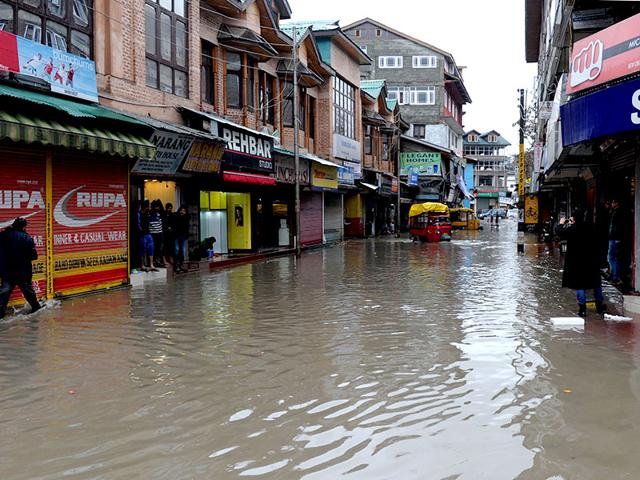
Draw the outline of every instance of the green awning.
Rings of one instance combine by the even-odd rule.
[[[146,137],[129,132],[148,130],[148,126],[138,120],[94,104],[85,104],[40,93],[0,84],[0,97],[8,97],[18,101],[13,102],[5,100],[1,101],[0,118],[0,138],[30,144],[50,145],[133,158],[155,158],[156,148]],[[52,108],[32,109],[23,108],[30,103]],[[61,114],[52,114],[51,109],[59,110]],[[31,114],[36,111],[40,114]]]

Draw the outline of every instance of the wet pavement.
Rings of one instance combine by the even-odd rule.
[[[505,221],[499,231],[458,233],[450,244],[414,244],[406,240],[352,241],[338,247],[306,253],[300,261],[287,257],[172,282],[68,301],[61,307],[39,313],[37,323],[20,318],[0,326],[0,479],[29,479],[293,479],[605,479],[638,478],[640,463],[637,447],[640,436],[640,352],[635,324],[607,324],[592,314],[584,330],[553,330],[549,317],[572,315],[576,304],[572,292],[561,290],[558,260],[542,246],[528,245],[525,256],[517,256],[515,227]]]

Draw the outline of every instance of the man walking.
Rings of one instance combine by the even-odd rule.
[[[32,261],[38,258],[34,241],[26,231],[27,221],[23,218],[17,218],[10,227],[0,233],[0,319],[4,317],[9,298],[15,287],[19,287],[25,299],[31,306],[33,314],[41,308],[32,285]]]
[[[609,231],[608,240],[609,238],[608,255],[608,260],[610,268],[611,281],[614,285],[619,286],[621,282],[620,261],[620,248],[623,238],[624,221],[620,209],[620,204],[617,199],[613,199],[611,203]]]

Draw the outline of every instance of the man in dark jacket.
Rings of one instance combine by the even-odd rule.
[[[172,219],[172,225],[175,241],[175,263],[174,268],[177,273],[182,273],[187,271],[184,267],[184,263],[188,258],[188,242],[190,223],[190,217],[186,205],[181,205],[177,212],[174,215]]]
[[[611,201],[609,232],[608,239],[609,239],[608,258],[610,269],[611,281],[615,286],[621,283],[620,261],[620,248],[624,235],[624,218],[623,220],[619,201],[615,199]]]
[[[24,297],[31,306],[33,313],[41,308],[32,285],[32,261],[36,260],[38,256],[33,239],[26,232],[27,221],[22,218],[17,218],[10,227],[0,233],[0,318],[4,317],[10,295],[17,285],[20,289]]]
[[[579,307],[578,315],[585,318],[587,314],[586,303],[586,289],[593,289],[598,313],[602,315],[605,311],[600,271],[597,254],[597,238],[593,226],[585,220],[584,211],[576,210],[568,221],[564,217],[560,221],[556,231],[559,237],[567,241],[567,245],[562,282],[563,287],[576,290]]]

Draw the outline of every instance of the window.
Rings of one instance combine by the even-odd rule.
[[[185,9],[184,0],[160,0],[159,4],[148,0],[145,6],[145,37],[146,59],[146,82],[147,86],[160,89],[164,92],[183,97],[188,97],[187,50],[187,37],[188,33],[186,21],[184,17]]]
[[[493,134],[489,134],[491,135],[488,135],[488,139],[487,139],[489,143],[493,143],[497,142],[497,136]]]
[[[226,58],[226,68],[227,72],[226,77],[226,96],[227,106],[233,108],[241,108],[243,104],[243,91],[244,91],[242,79],[242,58],[240,54],[234,53],[227,53]]]
[[[410,96],[409,103],[412,105],[435,105],[435,87],[431,86],[432,87],[410,87]]]
[[[364,145],[364,151],[365,155],[372,155],[373,153],[373,128],[370,124],[365,126]]]
[[[273,92],[274,78],[265,72],[259,72],[259,99],[258,97],[259,105],[259,118],[263,124],[269,124],[273,125],[275,120],[275,102]]]
[[[477,142],[478,140],[478,136],[475,134],[469,134],[468,137],[468,142]]]
[[[298,115],[299,123],[299,127],[301,131],[305,131],[306,113],[306,89],[300,87],[300,92],[298,97],[299,117]]]
[[[403,56],[379,56],[379,68],[384,69],[388,69],[403,68]]]
[[[361,31],[358,29],[355,30],[355,35],[356,37],[360,37],[361,35]]]
[[[308,105],[309,123],[309,137],[314,140],[315,137],[316,115],[316,100],[312,97],[308,97],[309,101]]]
[[[255,74],[257,67],[255,61],[251,58],[247,58],[247,72],[246,93],[246,97],[247,99],[246,103],[249,110],[253,112],[255,109]]]
[[[437,68],[437,56],[413,56],[413,68]]]
[[[201,97],[203,101],[210,104],[214,104],[215,84],[213,62],[213,55],[214,51],[211,43],[202,40],[201,57]]]
[[[491,176],[485,176],[481,175],[480,177],[479,175],[479,186],[489,187],[493,186],[493,177]]]
[[[376,35],[377,37],[381,37],[382,36],[382,32],[381,29],[376,29]]]
[[[422,124],[414,124],[413,129],[413,134],[414,138],[417,138],[424,139],[426,135],[426,125]]]
[[[92,26],[89,11],[92,7],[92,0],[19,0],[15,2],[0,1],[0,31],[7,31],[26,38],[38,43],[43,43],[53,48],[91,59],[92,54]],[[41,73],[34,70],[33,75]]]
[[[282,105],[283,111],[282,110],[283,123],[285,127],[293,128],[294,124],[294,90],[293,83],[289,82],[284,82],[283,87],[283,101]]]
[[[382,140],[382,160],[384,161],[388,161],[389,159],[389,152],[390,140],[388,135],[383,135]]]
[[[355,88],[338,76],[334,77],[333,102],[333,110],[334,132],[347,137],[355,139],[356,134],[355,129],[356,109]]]

